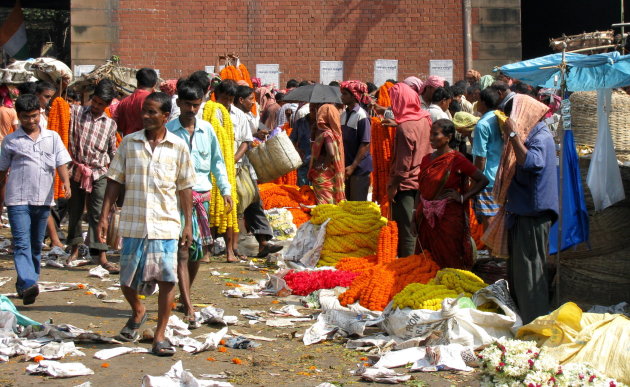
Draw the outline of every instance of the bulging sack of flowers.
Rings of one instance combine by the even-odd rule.
[[[396,308],[393,300],[384,311],[381,326],[388,334],[406,340],[414,338],[428,339],[426,345],[445,345],[453,343],[475,348],[492,343],[496,339],[502,337],[513,337],[513,327],[521,321],[518,315],[508,308],[502,305],[503,314],[483,311],[463,305],[457,298],[444,298],[440,310],[401,308]]]
[[[302,165],[302,159],[289,138],[285,132],[281,132],[272,138],[251,149],[247,152],[247,156],[255,171],[260,183],[266,183],[274,180],[298,168]]]

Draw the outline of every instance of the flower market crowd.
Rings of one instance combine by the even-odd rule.
[[[550,90],[533,88],[499,74],[491,77],[470,69],[463,80],[450,84],[438,76],[387,81],[383,86],[352,79],[323,85],[340,92],[338,99],[323,103],[292,100],[291,93],[305,87],[314,87],[316,82],[289,80],[283,90],[250,77],[244,66],[228,66],[217,75],[198,70],[186,77],[159,82],[158,73],[149,67],[136,72],[137,89],[122,99],[113,81],[101,79],[89,95],[81,97],[65,79],[57,85],[43,81],[1,86],[0,129],[0,191],[11,228],[18,294],[25,306],[36,302],[43,243],[48,236],[51,249],[68,249],[70,263],[87,254],[111,274],[119,273],[122,291],[133,312],[119,336],[127,341],[135,341],[148,314],[138,295],[150,295],[159,287],[158,323],[152,351],[163,357],[175,352],[164,336],[177,286],[184,317],[194,326],[196,312],[189,294],[202,262],[208,258],[215,239],[223,235],[227,262],[237,262],[246,256],[239,252],[239,232],[251,233],[257,241],[260,259],[279,252],[283,247],[272,241],[274,232],[265,214],[264,194],[246,152],[278,136],[288,135],[303,163],[290,177],[283,177],[276,183],[311,187],[316,207],[366,201],[378,202],[380,213],[394,223],[392,258],[410,257],[428,250],[437,267],[471,270],[479,237],[471,233],[471,217],[485,235],[483,241],[494,257],[508,257],[509,286],[525,324],[550,312],[548,281],[545,267],[550,227],[558,217],[556,154],[552,118],[559,107],[559,98]],[[121,246],[111,246],[113,217],[119,217],[117,232],[122,238]],[[121,250],[119,265],[108,260],[110,246]],[[68,234],[61,238],[60,221],[68,216]],[[87,234],[83,234],[82,222],[88,223]],[[360,209],[346,207],[349,214]]]

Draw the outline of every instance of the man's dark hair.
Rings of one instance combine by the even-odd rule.
[[[157,83],[158,79],[157,73],[154,69],[145,67],[140,69],[136,72],[137,87],[140,88],[140,87],[145,88],[150,88],[154,87]]]
[[[483,102],[488,110],[494,110],[498,107],[500,97],[495,89],[489,87],[481,91],[479,99]]]
[[[254,89],[248,86],[243,85],[239,85],[237,89],[235,102],[236,101],[237,101],[241,98],[245,99],[251,95],[254,91]]]
[[[33,94],[23,94],[25,95],[20,95],[17,99],[15,103],[15,109],[17,114],[24,112],[30,112],[36,110],[39,112],[40,108],[40,104],[38,98]]]
[[[336,81],[331,81],[329,84],[329,86],[340,86],[340,83]]]
[[[469,85],[468,81],[464,80],[460,80],[453,84],[454,88],[455,86],[463,88],[465,90],[467,89]]]
[[[76,90],[71,88],[68,88],[66,92],[66,95],[68,99],[71,99],[75,101],[79,101],[79,96]]]
[[[497,91],[504,92],[508,91],[509,89],[508,84],[502,81],[494,81],[489,87]]]
[[[104,102],[109,105],[114,98],[116,94],[114,89],[113,84],[110,80],[104,79],[98,83],[92,96],[96,96],[100,98]]]
[[[387,79],[386,82],[389,82],[395,84],[397,83],[397,81],[393,79]]]
[[[238,87],[237,83],[232,80],[228,79],[221,81],[221,83],[216,87],[214,91],[217,95],[221,94],[222,95],[226,95],[231,97],[235,97],[237,92],[237,87]]]
[[[203,99],[204,93],[200,85],[196,82],[192,80],[188,79],[188,80],[177,81],[177,89],[178,99],[189,101]]]
[[[172,108],[171,96],[163,92],[153,92],[146,97],[145,101],[150,100],[158,102],[160,106],[160,110],[164,113],[170,113]]]
[[[24,82],[26,83],[19,84],[17,87],[18,90],[20,95],[29,94],[35,94],[36,92],[37,84],[34,82]]]
[[[517,82],[512,86],[511,90],[516,93],[521,94],[530,95],[528,96],[536,97],[536,93],[535,93],[533,88],[530,86],[522,82]]]
[[[198,84],[201,88],[204,94],[208,92],[209,89],[211,84],[210,80],[208,76],[208,73],[202,70],[201,70],[193,72],[189,77],[189,80],[197,82]]]
[[[432,98],[432,102],[435,103],[440,102],[446,99],[452,98],[452,96],[446,87],[440,87],[435,90],[435,91]]]
[[[455,132],[455,127],[452,121],[447,119],[439,119],[432,124],[440,127],[443,135],[446,136],[451,136],[451,139],[449,141],[449,146],[452,149],[457,149],[459,145],[459,141],[456,137]]]
[[[304,80],[299,83],[299,87],[306,86],[310,84],[309,81],[305,80]]]
[[[40,94],[45,91],[48,90],[56,91],[58,89],[53,84],[46,81],[38,81],[36,84],[36,88],[35,92],[36,94]]]
[[[371,93],[377,90],[378,90],[378,88],[375,84],[371,82],[366,82],[368,93]]]
[[[451,85],[450,90],[451,93],[454,97],[459,96],[465,94],[466,88],[456,84],[452,86]]]
[[[275,98],[276,102],[281,102],[284,98],[285,94],[283,93],[276,93]]]
[[[295,88],[299,86],[299,85],[298,81],[294,79],[290,79],[287,83],[286,86],[287,89],[291,88]]]
[[[479,84],[473,84],[467,88],[467,92],[468,94],[472,94],[476,92],[476,91],[480,91],[480,87]]]
[[[458,112],[462,111],[462,106],[460,102],[454,99],[453,99],[450,104],[448,109],[451,113],[453,115]]]

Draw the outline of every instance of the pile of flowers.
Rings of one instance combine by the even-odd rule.
[[[272,183],[259,184],[259,190],[264,209],[267,210],[274,208],[286,208],[293,214],[293,223],[298,227],[310,220],[310,209],[303,206],[313,206],[316,202],[313,190],[308,186],[299,187],[295,185],[280,185]]]
[[[337,205],[329,204],[319,205],[312,210],[311,223],[318,225],[323,223],[327,220],[331,219],[326,228],[326,235],[318,264],[320,266],[333,266],[341,259],[347,257],[363,257],[375,254],[381,228],[388,224],[387,219],[381,216],[380,210],[377,204],[365,201],[344,201]]]
[[[300,271],[298,272],[292,271],[283,276],[288,287],[292,289],[292,293],[296,295],[305,296],[317,290],[324,289],[330,289],[338,286],[347,287],[352,283],[353,279],[359,275],[359,273],[337,270],[317,270],[313,271]]]
[[[524,386],[528,387],[559,386],[591,386],[612,387],[623,386],[623,384],[605,376],[586,364],[574,363],[561,366],[554,358],[537,348],[535,342],[515,340],[502,338],[487,347],[478,355],[483,373],[481,386]]]
[[[361,273],[354,280],[347,291],[339,296],[340,303],[345,306],[359,301],[360,305],[375,311],[382,311],[397,293],[403,290],[409,283],[427,283],[434,278],[439,268],[432,258],[430,252],[426,251],[420,255],[414,255],[404,258],[399,258],[386,263],[378,263],[378,258],[374,256],[362,258],[344,258],[335,266],[339,270],[347,270]]]

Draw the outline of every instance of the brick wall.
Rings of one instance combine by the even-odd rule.
[[[454,75],[456,79],[463,75],[463,36],[461,0],[307,0],[234,0],[221,2],[192,0],[181,1],[147,0],[140,2],[132,0],[109,0],[112,7],[112,21],[117,37],[112,43],[111,53],[121,57],[124,65],[135,67],[149,66],[159,69],[163,78],[178,77],[216,63],[217,55],[236,52],[254,75],[256,63],[279,63],[281,72],[281,85],[290,78],[319,80],[319,60],[344,60],[344,79],[373,80],[374,59],[399,59],[399,79],[412,75],[427,75],[429,59],[453,59],[455,64]],[[74,4],[87,0],[74,0]]]

